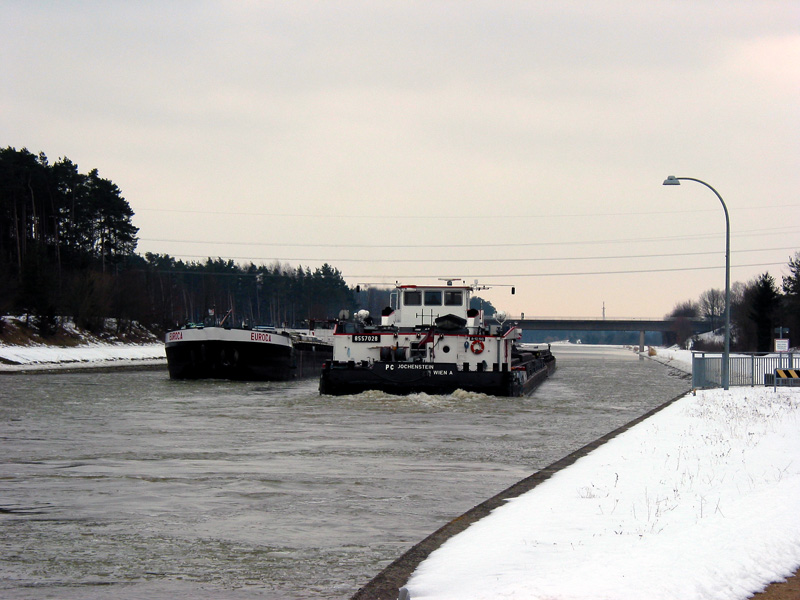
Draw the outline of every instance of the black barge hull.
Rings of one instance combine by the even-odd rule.
[[[223,342],[210,340],[202,342],[188,342],[166,347],[169,374],[171,379],[205,379],[212,378],[249,381],[285,381],[319,376],[324,363],[332,358],[332,348],[328,346],[307,344],[304,349],[300,343],[294,348],[262,344],[240,343],[227,341]]]
[[[323,369],[320,380],[320,394],[341,395],[356,394],[371,390],[377,390],[396,395],[404,395],[412,393],[425,393],[435,395],[450,394],[460,389],[465,391],[497,396],[521,396],[529,394],[546,379],[555,368],[555,359],[548,361],[537,361],[537,365],[528,365],[527,370],[523,368],[502,371],[496,370],[460,370],[455,363],[418,363],[376,362],[369,364],[334,362],[327,363]]]

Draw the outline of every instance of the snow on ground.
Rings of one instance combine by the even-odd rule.
[[[644,354],[649,354],[649,358],[691,374],[692,370],[692,351],[680,349],[677,345],[669,348],[651,347]]]
[[[83,343],[73,346],[59,346],[32,342],[25,345],[16,345],[0,343],[0,373],[49,369],[50,370],[137,365],[155,365],[166,364],[166,356],[163,342],[151,335],[151,342],[139,344],[116,342],[105,342],[97,338],[91,338],[78,331],[71,322],[64,322],[62,328]],[[21,319],[17,317],[4,316],[5,326],[18,327]]]
[[[746,599],[772,582],[790,576],[800,565],[800,400],[800,389],[745,388],[691,393],[601,447],[522,496],[512,500],[443,545],[418,567],[406,586],[412,600],[513,598],[536,599],[647,599],[716,600]],[[677,363],[686,359],[678,350],[670,358]]]
[[[93,367],[166,364],[166,357],[163,343],[156,343],[136,345],[130,344],[108,344],[97,343],[72,347],[40,346],[18,346],[0,345],[0,372],[7,372],[48,369],[69,369]]]

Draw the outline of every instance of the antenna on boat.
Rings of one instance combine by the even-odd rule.
[[[511,294],[515,296],[515,286],[511,284],[492,284],[491,287],[510,287],[511,289]],[[489,289],[489,286],[484,286],[480,289]]]
[[[445,281],[447,285],[448,286],[452,286],[454,282],[458,282],[463,280],[460,278],[437,278],[441,281]]]
[[[480,290],[489,289],[488,286],[484,285],[480,285],[478,279],[474,279],[474,282],[472,287],[473,291],[478,291]]]

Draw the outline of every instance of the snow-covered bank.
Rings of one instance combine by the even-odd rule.
[[[9,343],[0,339],[0,372],[11,372],[49,370],[67,370],[85,368],[105,368],[166,365],[166,356],[163,342],[151,334],[140,332],[137,337],[142,341],[138,343],[125,342],[117,340],[105,340],[79,331],[70,323],[63,324],[64,338],[63,343],[54,343],[32,336],[22,327],[21,320],[14,317],[3,317],[3,329],[6,339],[16,339],[19,343]]]
[[[11,372],[45,370],[63,370],[67,369],[117,367],[166,365],[166,357],[163,343],[137,345],[125,344],[95,344],[73,347],[35,346],[0,346],[0,372]]]
[[[418,567],[407,585],[412,600],[433,599],[525,598],[616,599],[663,598],[744,600],[774,581],[793,574],[800,564],[800,403],[800,389],[740,388],[708,390],[690,394],[584,457],[549,480],[497,510],[447,542]]]
[[[655,347],[651,347],[643,353],[649,358],[665,365],[670,366],[687,373],[692,373],[692,351],[681,349],[675,346],[669,348]]]

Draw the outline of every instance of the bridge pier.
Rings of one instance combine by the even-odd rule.
[[[640,330],[639,341],[639,351],[640,353],[644,351],[645,335],[645,330]]]

